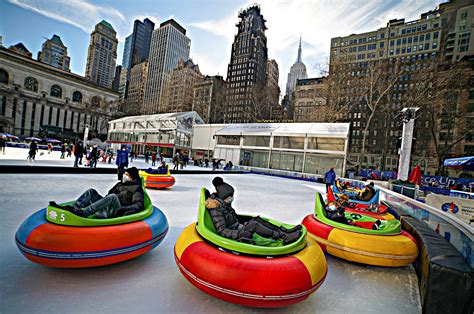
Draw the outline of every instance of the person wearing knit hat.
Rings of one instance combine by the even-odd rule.
[[[233,196],[234,192],[234,190],[232,186],[224,182],[222,178],[220,177],[216,177],[211,181],[214,186],[216,190],[216,194],[223,200],[230,196]]]
[[[263,219],[258,216],[246,221],[235,212],[231,205],[233,201],[235,189],[220,177],[216,177],[211,181],[217,192],[210,194],[206,189],[206,207],[209,212],[214,225],[218,234],[225,237],[239,241],[253,243],[253,234],[256,233],[260,236],[277,240],[281,240],[286,244],[291,243],[299,239],[302,233],[299,225],[293,229],[288,229],[274,225]]]
[[[132,166],[125,171],[122,178],[122,182],[117,183],[103,198],[96,190],[91,188],[86,191],[75,201],[73,205],[60,206],[54,201],[49,202],[50,206],[69,211],[81,217],[91,217],[101,219],[118,217],[138,213],[144,209],[144,195],[138,169]]]

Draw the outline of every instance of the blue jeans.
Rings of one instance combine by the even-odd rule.
[[[94,189],[88,189],[76,200],[75,205],[80,208],[83,208],[84,214],[86,217],[96,213],[97,218],[106,218],[113,217],[114,213],[117,209],[121,208],[121,204],[116,194],[110,194],[104,197],[103,197]]]
[[[80,157],[79,156],[75,156],[74,167],[78,167],[78,163],[80,159]]]

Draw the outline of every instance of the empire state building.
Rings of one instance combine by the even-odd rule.
[[[303,64],[302,59],[301,38],[300,36],[300,41],[298,50],[298,54],[296,62],[291,66],[287,81],[286,90],[286,95],[288,95],[289,99],[292,99],[292,92],[294,91],[296,83],[298,79],[306,79],[307,77],[306,66]]]

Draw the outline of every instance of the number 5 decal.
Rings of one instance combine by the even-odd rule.
[[[65,214],[61,214],[60,216],[60,220],[63,221],[65,221]]]

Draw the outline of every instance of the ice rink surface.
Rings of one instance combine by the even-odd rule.
[[[212,175],[176,175],[176,186],[166,190],[147,190],[154,205],[163,210],[169,221],[170,229],[166,238],[157,248],[138,258],[114,265],[88,269],[55,269],[37,265],[24,258],[15,245],[14,236],[19,225],[32,213],[46,206],[51,199],[60,202],[73,199],[89,187],[95,188],[104,196],[116,181],[116,175],[54,175],[0,174],[0,235],[1,239],[0,256],[0,313],[161,313],[176,312],[199,313],[256,312],[267,311],[230,304],[208,295],[191,285],[180,273],[175,263],[173,253],[174,244],[182,229],[196,220],[200,188],[204,186],[212,190]],[[274,310],[270,312],[313,313],[421,313],[417,280],[413,267],[391,268],[374,267],[351,263],[326,255],[329,268],[327,278],[321,287],[305,301],[290,307]],[[293,224],[300,223],[304,216],[312,212],[314,207],[315,191],[324,189],[323,184],[252,174],[232,174],[221,176],[236,189],[234,206],[238,213],[258,214]]]

